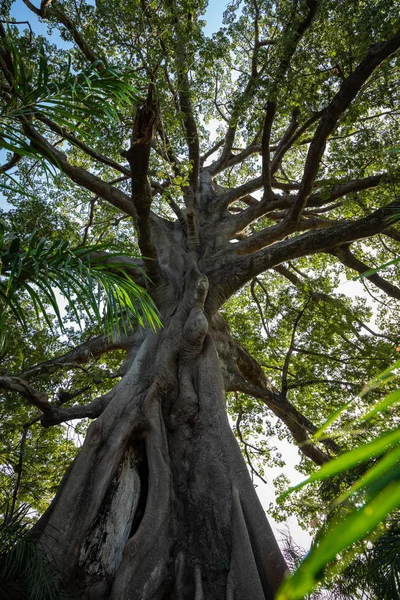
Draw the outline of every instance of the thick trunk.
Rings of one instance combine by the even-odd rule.
[[[124,376],[117,386],[113,399],[99,418],[90,425],[84,445],[65,477],[53,502],[36,527],[42,545],[60,568],[65,582],[81,599],[96,600],[206,600],[271,600],[283,576],[286,566],[254,489],[239,448],[228,423],[219,361],[202,307],[206,291],[206,279],[200,276],[169,319],[164,331],[146,336]]]

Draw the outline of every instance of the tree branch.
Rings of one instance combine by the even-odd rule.
[[[16,392],[20,394],[29,401],[28,402],[43,412],[49,411],[50,407],[47,394],[41,392],[29,384],[24,379],[17,377],[6,377],[2,376],[0,379],[0,387],[9,391]]]
[[[330,253],[339,259],[342,264],[349,268],[361,273],[361,274],[371,270],[371,267],[367,265],[355,257],[351,252],[349,246],[341,246],[331,251]],[[383,290],[388,295],[400,301],[400,288],[383,279],[378,273],[365,276],[365,278],[372,282],[376,286]]]
[[[309,443],[309,433],[313,433],[318,429],[292,405],[271,383],[258,363],[238,342],[234,340],[225,321],[217,314],[214,318],[212,324],[212,333],[221,361],[226,391],[239,391],[253,396],[262,400],[285,424],[299,445],[301,451],[319,465],[326,461],[330,458],[315,446]],[[338,446],[330,440],[324,440],[324,444],[334,452],[338,452]]]
[[[15,166],[21,160],[22,156],[16,153],[14,153],[11,159],[6,163],[0,166],[0,173],[4,173],[6,172]]]
[[[102,163],[125,175],[130,177],[131,173],[130,169],[99,153],[67,131],[48,118],[36,113],[35,118],[48,126],[51,130],[70,142],[75,146],[79,148],[89,156],[97,161]]]
[[[300,220],[301,214],[307,203],[325,148],[328,137],[335,127],[340,117],[350,105],[370,76],[379,65],[393,54],[400,46],[400,30],[393,37],[385,42],[371,46],[367,54],[363,60],[348,78],[344,80],[338,93],[324,111],[310,145],[307,156],[302,180],[297,199],[292,208],[287,221],[296,223]]]
[[[183,115],[186,137],[189,153],[189,159],[191,163],[191,169],[189,177],[189,185],[194,195],[198,191],[200,166],[200,148],[196,121],[194,117],[192,105],[190,97],[190,89],[188,76],[187,72],[182,72],[182,65],[178,69],[179,99],[180,109]]]
[[[129,216],[135,217],[136,215],[134,206],[129,196],[87,171],[81,167],[72,165],[69,163],[65,154],[53,146],[31,125],[25,122],[24,127],[25,132],[40,153],[56,167],[62,170],[71,180],[105,200]]]
[[[155,89],[152,82],[149,87],[147,97],[142,106],[138,108],[133,127],[130,149],[122,154],[128,159],[131,169],[132,199],[135,210],[134,220],[138,234],[138,243],[141,254],[145,257],[143,261],[144,267],[151,281],[156,284],[160,281],[160,274],[157,255],[152,239],[150,224],[150,212],[152,201],[152,194],[148,175],[151,146],[158,127],[158,110],[155,95]]]
[[[337,199],[349,194],[358,192],[378,186],[381,182],[389,181],[388,176],[385,172],[380,174],[360,179],[351,180],[344,183],[340,183],[334,184],[332,188],[321,196],[319,191],[310,195],[307,203],[307,207],[318,207],[323,206]]]
[[[373,236],[385,230],[394,209],[398,209],[400,204],[397,200],[390,204],[359,220],[333,226],[327,229],[311,231],[276,243],[251,255],[237,256],[237,249],[239,244],[233,244],[229,250],[225,247],[223,251],[212,258],[205,266],[205,270],[210,280],[210,284],[216,286],[216,293],[213,298],[207,299],[210,304],[217,302],[219,307],[228,298],[254,277],[266,270],[277,266],[286,261],[320,252],[329,252],[340,245],[353,242],[357,240]]]
[[[89,62],[92,64],[97,63],[97,68],[100,72],[107,66],[107,62],[103,56],[101,62],[93,51],[79,32],[75,26],[66,14],[58,4],[51,6],[51,1],[42,1],[39,10],[28,0],[23,0],[27,7],[39,17],[52,20],[53,19],[63,25],[71,34],[75,42]]]
[[[62,355],[36,365],[23,372],[22,375],[25,378],[30,378],[39,375],[49,373],[59,368],[70,368],[71,365],[80,365],[88,362],[108,352],[119,349],[128,350],[132,344],[132,336],[127,336],[123,334],[111,336],[106,335],[98,336],[74,348],[68,352]]]

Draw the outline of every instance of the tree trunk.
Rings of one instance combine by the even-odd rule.
[[[97,600],[206,600],[272,600],[285,572],[286,566],[254,489],[238,445],[233,435],[227,418],[221,369],[208,319],[203,311],[208,285],[207,279],[193,268],[186,278],[179,300],[171,311],[171,294],[164,290],[164,329],[156,334],[148,332],[130,353],[126,373],[114,390],[113,398],[99,418],[90,425],[84,445],[65,476],[51,505],[35,527],[42,545],[61,570],[64,582],[80,599]]]

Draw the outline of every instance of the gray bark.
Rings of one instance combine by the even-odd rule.
[[[65,584],[83,600],[173,599],[177,600],[247,598],[272,599],[282,579],[286,566],[254,489],[245,464],[226,415],[223,378],[215,346],[203,308],[207,290],[207,278],[197,274],[188,277],[189,282],[182,301],[160,334],[148,333],[126,374],[117,385],[106,409],[90,426],[84,445],[65,477],[54,500],[35,528],[44,549],[60,568]]]

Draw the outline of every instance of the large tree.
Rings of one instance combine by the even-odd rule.
[[[42,111],[19,116],[21,134],[59,173],[55,184],[28,160],[20,162],[19,179],[32,187],[30,200],[15,198],[14,224],[26,230],[30,220],[51,237],[70,237],[86,244],[102,238],[129,250],[138,247],[142,260],[124,258],[128,275],[147,289],[156,303],[163,325],[157,332],[141,327],[108,335],[91,329],[75,347],[38,364],[22,364],[18,378],[6,377],[8,388],[21,393],[40,413],[42,427],[54,428],[73,419],[92,418],[83,446],[67,470],[50,505],[34,527],[38,540],[62,573],[63,580],[81,599],[272,600],[286,567],[228,421],[225,393],[233,391],[238,433],[248,457],[257,452],[243,436],[243,423],[250,396],[258,400],[284,424],[305,457],[320,466],[341,449],[331,438],[310,444],[309,436],[358,380],[373,371],[364,361],[383,363],[382,354],[373,354],[367,310],[331,293],[344,266],[357,274],[392,254],[400,234],[394,223],[398,201],[398,50],[400,42],[399,2],[374,0],[339,3],[334,0],[252,0],[230,3],[225,14],[225,27],[211,38],[204,36],[202,17],[206,9],[205,0],[104,2],[42,2],[38,7],[25,0],[27,6],[75,45],[69,51],[59,51],[43,40],[56,74],[67,52],[75,70],[91,63],[100,72],[110,64],[123,64],[142,79],[143,95],[115,126],[85,114],[97,134],[91,141],[81,139],[78,127],[68,128],[68,114],[62,126]],[[125,352],[117,371],[118,383],[87,402],[97,377],[79,389],[70,372],[117,350]],[[13,57],[3,28],[0,64],[5,98],[14,84]],[[392,299],[400,299],[393,272],[369,274],[369,281]],[[34,72],[40,44],[27,33],[18,42]],[[381,323],[388,330],[380,334],[380,353],[396,347],[392,325]],[[60,371],[70,389],[51,399],[61,381],[50,378]],[[264,334],[254,320],[255,312],[260,316]],[[78,332],[70,331],[70,340],[78,340]],[[310,354],[320,362],[307,364]],[[335,356],[339,337],[343,348]]]

